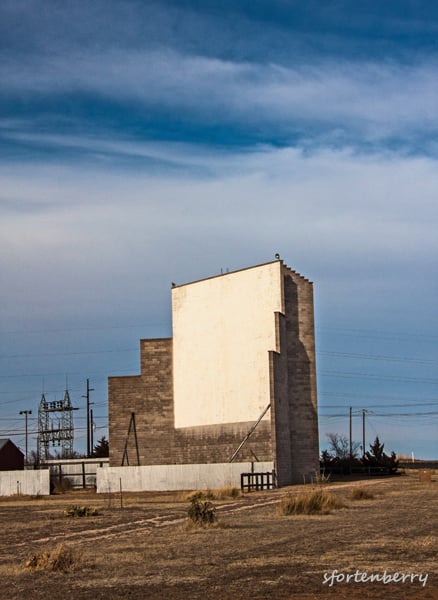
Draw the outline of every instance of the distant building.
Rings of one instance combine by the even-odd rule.
[[[197,464],[258,461],[272,462],[279,485],[302,483],[319,473],[319,462],[313,292],[312,283],[279,260],[181,285],[172,285],[172,305],[173,337],[169,339],[145,339],[140,341],[141,375],[109,378],[109,422],[110,466]],[[261,419],[245,443],[240,446],[259,419]]]
[[[9,439],[0,439],[0,471],[15,470],[24,470],[24,455],[18,447]]]

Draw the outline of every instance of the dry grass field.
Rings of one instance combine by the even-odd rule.
[[[309,491],[310,486],[300,486],[211,501],[216,507],[217,525],[206,528],[189,526],[187,515],[189,504],[186,495],[179,493],[124,493],[122,509],[119,496],[98,495],[88,491],[79,491],[43,498],[16,497],[0,499],[0,515],[2,530],[0,549],[0,597],[5,600],[50,598],[75,599],[103,599],[120,598],[177,600],[295,598],[306,600],[315,598],[438,599],[438,527],[437,504],[438,477],[435,473],[431,482],[420,482],[417,472],[398,477],[323,485],[323,489],[341,500],[320,514],[283,514],[280,508],[286,497],[290,505],[292,497]],[[428,574],[425,586],[418,580],[402,583],[360,582],[361,573],[384,575]],[[88,516],[65,516],[65,510],[74,505],[91,509]],[[351,575],[348,583],[328,579],[335,569],[339,579]],[[357,487],[369,493],[351,493]]]

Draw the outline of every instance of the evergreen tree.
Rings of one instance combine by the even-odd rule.
[[[93,457],[98,457],[100,458],[109,456],[109,442],[104,435],[97,443],[94,447],[93,452]]]
[[[398,467],[398,463],[395,452],[392,451],[389,457],[384,451],[384,444],[381,444],[378,436],[376,436],[373,444],[370,444],[370,450],[366,452],[362,460],[363,464],[368,467],[381,467],[389,470],[390,473],[395,473]]]

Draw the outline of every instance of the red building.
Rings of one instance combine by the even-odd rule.
[[[24,455],[18,447],[9,439],[0,439],[0,471],[11,470],[24,470]]]

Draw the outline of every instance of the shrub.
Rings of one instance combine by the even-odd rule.
[[[77,553],[71,548],[60,544],[54,550],[47,552],[41,552],[34,555],[31,559],[26,562],[25,567],[37,571],[57,571],[66,572],[71,570],[78,566],[79,560]]]
[[[97,509],[93,507],[73,505],[69,507],[64,511],[64,516],[69,517],[86,517],[99,515]]]
[[[280,513],[284,515],[303,514],[328,514],[332,508],[333,509],[342,508],[344,505],[338,497],[332,494],[319,490],[314,490],[297,496],[289,494],[280,502]]]
[[[193,497],[191,501],[190,507],[188,511],[188,515],[191,521],[198,526],[205,527],[213,525],[217,520],[215,512],[216,509],[212,503],[208,501],[202,501],[197,497]]]
[[[73,486],[71,479],[67,477],[57,477],[53,482],[52,494],[63,494],[68,491],[72,490]]]
[[[372,499],[374,498],[374,494],[370,492],[363,488],[357,487],[350,492],[350,493],[349,497],[353,500],[357,500]]]

